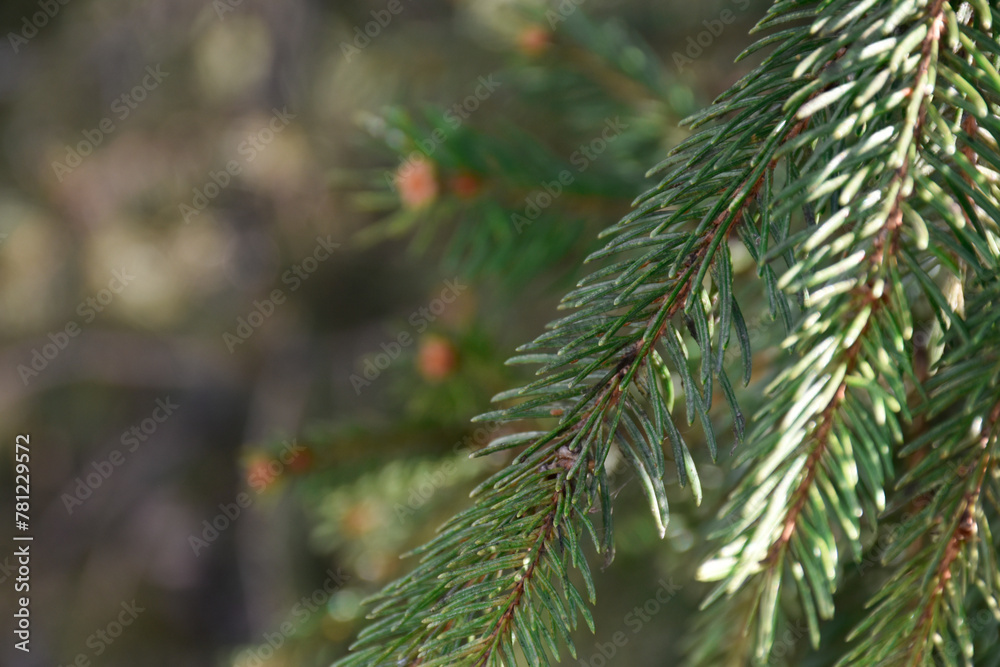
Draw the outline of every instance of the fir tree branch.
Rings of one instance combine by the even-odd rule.
[[[928,381],[928,398],[924,406],[932,420],[930,430],[907,445],[902,454],[923,456],[899,483],[911,489],[910,495],[921,498],[922,509],[903,523],[883,558],[896,572],[871,602],[874,611],[851,633],[861,641],[839,664],[921,665],[928,664],[972,664],[972,635],[965,624],[966,610],[971,608],[971,583],[994,609],[998,601],[996,553],[982,499],[988,491],[995,495],[1000,481],[997,459],[1000,449],[1000,347],[1000,327],[995,310],[1000,289],[995,279],[970,303],[970,342],[963,342],[953,330],[951,337],[954,348],[942,359],[940,371]]]
[[[879,427],[887,427],[896,443],[903,438],[898,418],[909,419],[906,383],[918,381],[904,343],[911,333],[911,305],[904,295],[908,284],[931,284],[920,263],[928,242],[920,239],[926,206],[922,185],[934,186],[933,177],[952,189],[957,179],[952,164],[940,151],[941,116],[953,107],[955,74],[943,56],[945,24],[951,16],[953,31],[961,28],[947,1],[935,0],[922,8],[919,3],[833,4],[818,10],[811,31],[818,36],[798,67],[799,75],[818,70],[819,75],[804,85],[799,97],[811,94],[799,115],[816,119],[814,132],[804,134],[797,178],[778,194],[779,210],[809,201],[818,222],[794,236],[798,259],[778,284],[794,293],[803,293],[806,311],[788,344],[801,356],[769,386],[769,404],[757,418],[758,429],[742,459],[754,461],[724,511],[732,517],[719,554],[702,567],[702,578],[722,580],[707,602],[751,584],[756,592],[757,660],[766,656],[773,640],[784,578],[794,581],[814,646],[819,644],[819,619],[833,616],[833,595],[839,580],[838,544],[860,559],[860,518],[873,522],[884,505],[884,480],[892,475],[891,455]],[[990,215],[960,202],[988,203],[995,196],[981,180],[955,196],[956,209],[971,215],[975,226]],[[852,72],[848,83],[821,88],[836,53],[838,70]],[[943,302],[939,317],[950,322],[955,316]],[[856,32],[859,38],[845,49],[838,45]]]
[[[973,517],[980,513],[979,500],[983,482],[988,470],[995,464],[987,453],[981,459],[974,489],[966,493],[950,523],[954,527],[946,537],[947,543],[943,555],[932,579],[932,592],[919,612],[917,625],[913,633],[914,639],[911,645],[911,657],[907,662],[912,667],[917,667],[925,662],[925,653],[932,644],[935,615],[941,612],[946,588],[953,577],[953,569],[962,553],[964,544],[975,536],[976,527]],[[990,439],[995,440],[996,419],[1000,406],[998,401],[991,418],[992,437],[983,437],[982,448],[986,451]]]
[[[756,264],[774,315],[792,332],[786,343],[797,355],[774,380],[743,460],[752,464],[725,511],[731,517],[718,555],[701,570],[705,578],[723,580],[713,595],[749,593],[757,620],[756,656],[766,655],[773,640],[784,579],[794,581],[814,645],[819,639],[818,619],[832,616],[841,546],[861,558],[860,525],[884,509],[886,480],[893,475],[891,441],[902,442],[901,421],[912,417],[906,389],[918,380],[906,342],[912,334],[912,302],[915,293],[962,347],[982,338],[980,329],[965,321],[938,287],[942,275],[983,282],[998,269],[997,143],[1000,76],[983,52],[1000,55],[987,9],[946,2],[777,1],[758,29],[811,18],[811,27],[785,29],[747,49],[774,48],[767,58],[708,109],[688,120],[695,133],[652,171],[662,178],[622,221],[605,231],[607,245],[589,258],[604,263],[562,300],[571,313],[557,321],[509,363],[540,365],[535,382],[495,397],[510,405],[478,419],[521,423],[526,430],[496,439],[479,454],[517,449],[509,465],[477,488],[474,505],[451,520],[419,554],[417,568],[375,597],[374,620],[341,665],[511,665],[522,655],[530,664],[550,664],[564,644],[575,657],[570,635],[580,615],[593,626],[576,582],[581,580],[593,605],[594,589],[582,544],[587,536],[610,561],[613,550],[611,494],[604,463],[613,448],[631,465],[643,487],[662,536],[668,520],[663,445],[669,442],[680,484],[702,495],[694,459],[672,417],[675,382],[681,386],[688,424],[700,420],[713,459],[718,445],[708,410],[716,387],[722,387],[740,440],[743,418],[723,362],[733,331],[743,353],[744,382],[750,377],[749,337],[734,295],[730,243],[736,231]],[[943,580],[959,557],[940,569],[940,558],[926,572]],[[950,379],[964,367],[952,360],[937,375]],[[790,299],[798,298],[804,312],[794,325]],[[789,267],[779,281],[772,267],[782,257]],[[600,535],[589,516],[601,512]],[[948,401],[936,395],[930,414]]]
[[[903,218],[902,205],[905,199],[902,186],[911,164],[908,160],[902,163],[893,176],[887,191],[896,193],[892,208],[879,229],[868,258],[869,271],[874,277],[853,288],[851,293],[857,304],[856,312],[868,309],[870,313],[857,339],[829,369],[843,363],[846,367],[844,377],[820,416],[813,438],[814,446],[805,465],[805,474],[793,495],[794,501],[785,518],[781,536],[772,545],[763,563],[772,564],[778,561],[779,553],[787,547],[813,484],[833,426],[848,389],[847,378],[854,374],[863,349],[863,343],[880,308],[890,304],[875,292],[875,280],[891,280],[891,275],[879,270],[888,262],[895,262],[895,248]],[[927,112],[927,106],[932,98],[919,83],[927,78],[932,58],[932,48],[940,39],[944,23],[943,0],[936,0],[928,12],[930,25],[921,47],[921,58],[914,77],[915,87],[910,87],[910,97],[920,97],[915,123],[903,132],[905,140],[896,151],[906,155],[915,139],[919,137]],[[897,398],[905,401],[905,395]]]
[[[734,328],[743,353],[745,379],[750,377],[749,337],[733,298],[729,240],[738,228],[753,256],[766,239],[785,240],[783,228],[767,228],[760,205],[780,148],[806,126],[780,104],[796,84],[769,69],[759,67],[757,79],[747,78],[705,115],[691,121],[698,127],[709,117],[730,118],[694,135],[658,168],[670,170],[659,185],[638,201],[636,211],[606,232],[612,238],[591,260],[619,259],[591,275],[564,299],[564,306],[577,311],[557,321],[510,363],[542,363],[537,381],[496,398],[520,401],[514,406],[481,416],[479,420],[538,422],[559,418],[556,426],[497,439],[480,453],[521,448],[508,467],[480,486],[474,506],[441,529],[439,537],[419,551],[423,559],[415,571],[376,596],[375,624],[360,636],[353,654],[339,664],[510,664],[516,646],[534,663],[558,656],[556,636],[573,651],[567,630],[586,609],[567,575],[570,564],[578,568],[592,595],[586,561],[579,548],[584,531],[609,558],[612,548],[610,493],[603,463],[613,446],[633,466],[648,498],[662,536],[667,520],[663,443],[670,442],[681,485],[690,484],[700,500],[700,485],[691,455],[670,413],[675,373],[683,390],[689,423],[699,418],[715,456],[715,436],[708,414],[714,380],[725,390],[739,436],[743,421],[722,362]],[[697,381],[690,371],[684,331],[689,329],[703,359]],[[787,310],[771,269],[761,268],[776,308]],[[600,504],[604,535],[599,538],[586,516]],[[768,89],[774,100],[762,109],[755,96]],[[486,558],[483,553],[491,545],[504,548]]]
[[[646,411],[632,381],[649,369],[655,346],[666,333],[677,331],[669,324],[693,294],[694,276],[710,262],[719,244],[715,240],[729,235],[753,198],[752,188],[740,194],[743,204],[733,211],[720,213],[699,240],[693,253],[683,259],[677,277],[669,280],[644,317],[630,328],[646,334],[618,337],[612,354],[605,353],[599,360],[606,371],[585,370],[575,374],[578,382],[590,380],[574,408],[566,410],[558,400],[543,408],[529,401],[511,409],[482,416],[483,420],[542,413],[561,416],[560,424],[542,437],[507,437],[491,444],[481,454],[529,442],[512,466],[479,487],[485,491],[475,506],[487,505],[490,511],[473,511],[474,522],[454,521],[443,528],[441,537],[423,550],[424,561],[416,572],[383,592],[375,614],[396,619],[390,628],[400,638],[387,644],[382,633],[377,643],[362,635],[356,653],[342,664],[379,664],[393,655],[407,664],[512,664],[514,640],[532,663],[546,662],[545,651],[556,644],[530,628],[556,624],[556,616],[576,619],[570,603],[578,600],[564,571],[565,552],[571,552],[573,564],[583,572],[588,566],[578,549],[583,535],[570,523],[584,521],[594,503],[609,501],[603,462],[614,438],[622,449],[646,450],[654,443],[652,421],[633,429],[618,425]],[[518,528],[519,538],[509,537],[516,547],[484,561],[476,558],[499,534],[510,534],[509,525],[526,513],[524,500],[507,492],[538,497],[537,483],[546,483],[541,495],[549,500],[534,505],[529,524]],[[566,600],[547,598],[543,604],[551,613],[528,611],[529,592],[550,589],[552,584],[537,583],[538,577],[551,578],[560,571]],[[666,512],[661,469],[641,472],[662,531]],[[411,611],[429,595],[440,594],[443,611],[420,618]],[[440,572],[443,559],[463,567],[445,586],[433,586],[447,572]],[[447,610],[449,596],[465,601],[468,593],[480,593],[455,611]],[[653,465],[654,453],[633,454],[638,465]],[[591,527],[596,549],[609,549],[610,533],[600,545]],[[606,531],[610,531],[610,507],[603,507]],[[492,588],[484,585],[493,579],[505,583]],[[456,624],[464,630],[460,641]],[[526,622],[542,620],[542,626]]]

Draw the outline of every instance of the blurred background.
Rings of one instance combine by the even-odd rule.
[[[0,8],[0,149],[0,479],[3,516],[15,513],[14,438],[30,435],[31,653],[15,650],[12,619],[16,570],[12,521],[4,518],[0,554],[0,665],[322,667],[341,657],[364,622],[362,599],[408,569],[399,556],[432,535],[435,527],[468,502],[468,491],[506,458],[469,459],[467,454],[501,434],[468,421],[531,372],[503,362],[556,316],[561,294],[589,270],[582,259],[600,245],[596,234],[628,211],[631,200],[651,185],[643,175],[686,135],[677,123],[734,82],[753,64],[733,63],[766,1],[536,0],[10,0]],[[673,489],[669,537],[659,541],[641,493],[621,473],[615,562],[598,580],[597,636],[580,635],[578,665],[663,665],[679,661],[703,589],[692,583],[696,550],[727,474],[707,460],[701,466],[707,501],[695,509],[686,490]]]

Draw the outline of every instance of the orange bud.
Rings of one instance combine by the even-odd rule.
[[[262,455],[254,455],[247,464],[246,476],[248,485],[258,489],[260,484],[265,488],[269,486],[275,480],[275,474],[271,467],[271,460]]]
[[[395,181],[402,203],[408,208],[420,208],[429,204],[438,196],[438,185],[434,165],[423,157],[402,164],[396,174]]]
[[[472,199],[478,194],[481,188],[481,180],[475,175],[467,172],[463,172],[453,176],[449,180],[449,189],[460,198],[465,199]]]
[[[440,381],[451,375],[457,366],[457,352],[453,345],[446,339],[436,336],[429,336],[422,340],[419,348],[417,362],[418,370],[425,379],[432,381]]]
[[[297,474],[301,474],[306,472],[312,468],[315,458],[311,449],[304,447],[301,451],[297,452],[294,456],[287,464],[290,471]]]
[[[526,55],[533,57],[540,55],[551,45],[550,32],[538,25],[531,25],[522,30],[518,38],[518,44],[521,51]]]

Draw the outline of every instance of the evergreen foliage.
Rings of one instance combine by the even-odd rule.
[[[689,89],[670,80],[649,48],[618,23],[597,24],[580,11],[558,19],[556,33],[541,28],[552,20],[526,10],[516,15],[526,35],[538,35],[531,52],[509,56],[508,62],[486,78],[493,89],[489,98],[469,105],[424,106],[417,112],[394,106],[367,120],[369,132],[401,157],[398,170],[371,175],[381,187],[358,196],[359,203],[374,210],[396,209],[358,235],[362,243],[412,233],[412,248],[423,252],[436,237],[447,236],[444,266],[472,279],[496,279],[512,290],[534,282],[540,272],[571,268],[592,247],[593,237],[612,218],[618,218],[642,189],[641,176],[667,145],[673,145],[682,134],[676,122],[693,109]],[[422,162],[432,166],[441,190],[421,205],[398,207],[398,180]]]
[[[742,470],[699,576],[718,583],[706,600],[704,633],[750,626],[749,654],[726,660],[766,659],[783,624],[804,617],[813,646],[819,646],[848,562],[863,560],[881,516],[904,515],[881,559],[890,572],[841,663],[883,665],[977,664],[990,649],[982,637],[996,625],[965,623],[973,608],[998,612],[1000,577],[996,557],[1000,415],[1000,150],[1000,43],[987,0],[778,0],[756,28],[768,33],[743,55],[766,51],[765,60],[704,111],[686,120],[693,134],[650,172],[659,179],[625,218],[602,233],[605,245],[588,258],[600,266],[562,300],[567,312],[509,363],[538,365],[535,381],[495,398],[508,406],[479,417],[481,421],[520,426],[477,453],[517,450],[510,464],[478,487],[472,505],[441,528],[436,538],[414,552],[420,564],[375,597],[372,622],[340,665],[479,665],[550,664],[566,653],[576,656],[571,636],[581,619],[593,629],[588,605],[596,600],[585,542],[610,562],[614,553],[612,493],[604,464],[612,449],[632,466],[663,536],[669,517],[665,484],[670,468],[700,501],[700,475],[677,421],[700,422],[713,460],[720,445],[711,407],[717,394],[726,401]],[[771,314],[786,329],[785,352],[760,412],[748,421],[737,403],[735,384],[749,382],[752,370],[750,336],[734,292],[733,258],[740,243],[751,257]],[[717,652],[693,651],[691,663],[720,664]],[[913,345],[914,331],[929,327],[928,345]],[[729,349],[739,350],[740,364],[729,364]]]

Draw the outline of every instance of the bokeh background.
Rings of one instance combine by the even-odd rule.
[[[469,459],[467,454],[498,435],[468,421],[531,372],[503,362],[554,317],[561,294],[580,277],[599,230],[615,222],[648,185],[643,173],[686,135],[676,123],[738,79],[752,63],[731,64],[767,3],[756,0],[585,0],[545,3],[496,0],[15,0],[0,7],[0,512],[14,515],[14,437],[31,438],[32,652],[13,650],[12,520],[0,521],[0,665],[324,667],[341,655],[363,624],[362,600],[408,568],[398,555],[420,544],[504,458]],[[698,548],[727,472],[704,461],[705,504],[696,509],[685,491],[674,489],[668,540],[658,540],[640,492],[621,474],[615,563],[598,579],[597,636],[580,635],[578,664],[661,665],[679,661],[701,594],[684,552]],[[628,640],[604,658],[618,631]]]

